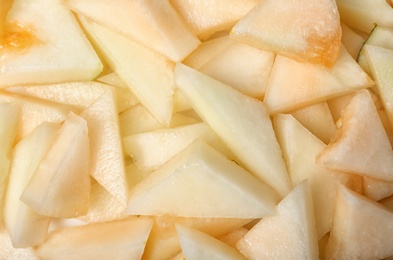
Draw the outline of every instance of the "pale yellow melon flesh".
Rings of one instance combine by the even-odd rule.
[[[211,78],[187,66],[181,64],[177,64],[175,70],[175,80],[178,87],[187,98],[193,108],[198,114],[217,134],[234,154],[240,163],[253,174],[273,188],[282,196],[288,193],[290,189],[289,178],[281,155],[281,151],[274,134],[270,117],[261,101],[251,98],[237,91],[225,84]]]
[[[328,168],[342,171],[355,173],[388,181],[393,181],[393,150],[387,135],[380,119],[373,101],[368,90],[361,90],[352,98],[349,104],[343,112],[342,117],[342,125],[336,131],[334,136],[328,146],[318,155],[317,160],[320,165]]]
[[[336,4],[335,0],[304,0],[298,1],[272,0],[265,0],[260,2],[233,27],[231,31],[231,36],[235,39],[263,49],[269,50],[288,57],[320,64],[332,65],[339,55],[341,46],[341,30],[339,13]]]
[[[343,187],[342,187],[338,194],[333,225],[326,251],[326,259],[383,259],[393,255],[393,248],[391,242],[393,238],[393,212],[385,208],[381,205]]]

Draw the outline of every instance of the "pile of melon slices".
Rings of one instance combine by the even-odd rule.
[[[385,259],[393,256],[393,3],[389,0],[204,0],[0,0],[0,259],[173,259]]]

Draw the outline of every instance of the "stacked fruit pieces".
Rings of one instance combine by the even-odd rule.
[[[384,0],[259,0],[212,1],[164,0],[111,1],[107,0],[13,0],[0,2],[0,172],[0,259],[222,259],[349,259],[354,258],[379,259],[393,256],[391,241],[393,237],[393,112],[392,108],[393,8]]]

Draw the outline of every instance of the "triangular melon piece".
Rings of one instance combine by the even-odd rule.
[[[181,17],[172,6],[169,0],[159,1],[149,0],[139,1],[118,0],[115,5],[111,0],[67,0],[66,3],[73,11],[113,30],[123,34],[132,39],[158,52],[174,61],[180,61],[195,49],[199,45],[200,41],[188,28]]]
[[[233,38],[251,45],[293,58],[310,61],[314,63],[327,64],[331,66],[339,55],[341,41],[341,33],[340,18],[335,0],[306,0],[296,1],[274,0],[265,0],[259,2],[259,4],[246,15],[232,28],[231,35]]]
[[[61,123],[65,121],[68,115],[72,111],[76,112],[72,107],[62,104],[47,101],[38,99],[31,97],[27,97],[6,92],[7,91],[0,91],[0,103],[14,103],[20,106],[20,117],[21,119],[17,126],[17,129],[15,139],[15,143],[19,141],[30,133],[38,126],[44,122]]]
[[[393,181],[393,152],[391,144],[380,119],[374,103],[368,90],[360,90],[352,99],[342,114],[342,124],[336,131],[331,141],[318,156],[317,160],[319,164],[325,167],[341,171],[350,172],[389,181]]]
[[[0,67],[0,75],[1,87],[24,84],[38,84],[53,83],[69,81],[78,81],[91,80],[101,72],[103,66],[97,55],[84,34],[70,10],[63,5],[60,0],[40,0],[32,2],[24,0],[15,0],[12,7],[8,13],[6,26],[2,41],[0,39],[0,54],[1,58]]]
[[[387,113],[390,122],[393,127],[393,90],[393,73],[391,73],[391,70],[393,62],[393,50],[376,46],[368,45],[364,47],[366,55],[368,61],[374,78],[376,82],[377,89],[378,89],[383,106]]]
[[[10,168],[9,178],[4,209],[4,220],[12,242],[14,247],[22,247],[35,246],[41,243],[45,240],[51,218],[49,216],[39,215],[24,203],[20,201],[20,197],[25,187],[36,170],[52,144],[55,140],[56,134],[60,127],[60,124],[44,123],[39,126],[31,133],[20,141],[14,148],[13,155],[12,164]]]
[[[6,193],[9,171],[12,161],[12,150],[20,118],[20,107],[15,103],[6,103],[0,102],[0,138],[1,142],[0,151],[0,228],[2,227],[3,217],[4,198]]]
[[[234,154],[241,164],[253,174],[262,180],[277,191],[281,196],[285,196],[290,190],[290,184],[289,179],[278,143],[274,133],[270,117],[265,108],[264,104],[260,101],[247,96],[241,93],[227,85],[218,81],[184,65],[178,63],[175,69],[175,80],[178,87],[187,98],[194,109],[198,114],[217,134]]]
[[[81,16],[79,16],[84,28],[101,51],[106,61],[114,72],[121,78],[135,96],[162,125],[168,126],[172,115],[174,83],[173,78],[173,63],[163,56],[132,40],[103,26],[97,24]]]
[[[37,255],[42,259],[56,259],[60,260],[77,259],[141,259],[144,249],[147,240],[153,223],[152,219],[140,217],[133,217],[125,219],[109,222],[91,224],[59,229],[54,231],[49,234],[46,241],[39,246],[36,250]]]
[[[81,115],[87,122],[89,131],[90,149],[90,174],[96,180],[116,198],[123,207],[126,207],[127,195],[127,183],[125,175],[125,168],[124,157],[117,112],[113,93],[111,89],[106,89],[103,93],[93,104],[83,111]]]
[[[316,156],[324,149],[326,145],[298,122],[292,115],[279,114],[274,117],[274,125],[278,139],[283,151],[283,156],[287,164],[288,171],[294,186],[307,179],[310,187],[313,198],[315,215],[318,235],[318,240],[331,230],[333,211],[334,213],[336,191],[339,184],[342,183],[358,190],[362,189],[362,180],[360,176],[353,175],[330,170],[317,164],[315,160]]]
[[[239,228],[251,221],[253,219],[231,218],[189,218],[183,217],[161,216],[154,216],[154,223],[148,239],[143,257],[143,259],[149,260],[162,259],[168,259],[181,250],[179,241],[175,225],[180,224],[200,231],[214,237],[220,236]]]
[[[229,246],[215,238],[208,235],[202,232],[180,224],[177,224],[176,227],[183,255],[184,255],[186,259],[192,260],[205,259],[222,259],[245,260],[244,256],[239,252],[235,249]]]
[[[126,213],[134,215],[165,215],[191,217],[228,218],[259,218],[271,214],[275,204],[279,200],[276,192],[242,168],[203,142],[196,142],[174,157],[159,169],[148,176],[131,190]]]
[[[373,82],[344,48],[342,48],[339,56],[332,67],[326,67],[322,65],[300,62],[278,55],[275,60],[266,90],[264,101],[265,104],[271,114],[287,112],[306,106],[324,101],[339,96],[343,95],[352,91],[373,86]]]
[[[71,112],[67,119],[56,134],[54,141],[43,158],[20,196],[20,200],[30,207],[39,214],[55,217],[69,218],[81,215],[87,212],[87,209],[91,185],[89,173],[89,161],[90,153],[87,122],[82,118],[72,113]]]
[[[292,190],[276,207],[276,214],[262,219],[236,244],[236,248],[249,259],[318,259],[318,243],[315,222],[312,198],[307,182],[305,180]]]
[[[201,39],[205,39],[216,32],[230,29],[236,22],[253,8],[258,2],[258,0],[233,0],[229,1],[223,0],[170,0],[173,5],[183,17],[189,26]]]
[[[361,194],[375,201],[378,201],[387,197],[391,196],[393,193],[393,181],[386,181],[364,176],[362,179],[363,181],[363,189]]]
[[[382,259],[393,256],[393,249],[392,245],[393,237],[393,212],[379,204],[343,187],[338,192],[335,214],[333,222],[333,226],[328,244],[326,250],[326,259]]]

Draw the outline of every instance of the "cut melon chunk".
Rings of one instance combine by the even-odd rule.
[[[8,181],[9,171],[12,161],[12,149],[14,142],[14,140],[19,122],[20,111],[20,107],[15,103],[4,103],[0,102],[0,138],[1,142],[0,151],[0,229],[2,228],[3,216],[4,199],[6,192]]]
[[[87,210],[90,191],[89,163],[90,155],[89,142],[87,124],[84,119],[72,113],[69,116],[60,129],[57,134],[54,141],[26,186],[20,198],[23,202],[39,214],[48,216],[69,218],[85,214]]]
[[[373,82],[343,47],[341,52],[334,65],[330,68],[320,65],[295,61],[282,56],[277,56],[270,76],[264,100],[267,108],[271,114],[287,112],[306,106],[324,101],[359,89],[371,87]]]
[[[307,182],[305,180],[292,190],[276,207],[276,213],[274,216],[266,217],[261,220],[237,243],[236,248],[249,259],[318,259],[319,253],[312,198]]]
[[[239,21],[231,30],[231,36],[235,39],[249,44],[253,46],[272,51],[285,56],[299,60],[306,60],[315,63],[330,65],[334,63],[340,53],[341,37],[342,33],[340,23],[340,18],[335,0],[306,0],[296,1],[274,0],[265,0],[259,2],[256,7],[243,17]]]
[[[141,182],[135,186],[131,192],[126,213],[134,215],[166,215],[191,217],[228,218],[259,218],[270,214],[273,207],[278,200],[277,193],[235,163],[229,160],[206,144],[201,142],[196,142],[177,155],[156,171],[152,173]]]
[[[333,228],[330,234],[330,238],[326,250],[326,259],[384,259],[393,255],[393,249],[392,245],[393,235],[393,212],[385,208],[381,205],[343,187],[339,190],[333,224]]]
[[[373,46],[369,45],[364,48],[366,53],[367,59],[369,63],[373,76],[376,82],[376,84],[383,106],[386,111],[389,120],[391,125],[393,126],[393,75],[392,71],[393,57],[393,45],[391,50],[383,47]],[[393,30],[391,40],[393,41]]]
[[[317,137],[327,144],[330,140],[336,128],[333,118],[328,105],[326,101],[319,103],[305,107],[299,109],[292,112],[291,114],[304,126],[312,133]]]
[[[345,24],[341,22],[342,34],[342,40],[341,38],[342,43],[346,49],[351,55],[356,60],[362,47],[366,39],[361,35],[356,32],[351,28]]]
[[[198,46],[200,42],[198,38],[192,33],[184,23],[181,17],[172,6],[169,0],[162,0],[158,1],[154,0],[136,0],[138,1],[118,0],[115,5],[111,0],[67,0],[66,2],[70,7],[75,12],[124,35],[167,57],[176,62],[182,60]]]
[[[316,156],[327,146],[298,122],[295,118],[290,115],[279,114],[274,117],[274,125],[278,139],[282,148],[284,158],[287,164],[288,171],[294,186],[307,179],[312,193],[318,234],[318,240],[331,230],[333,211],[334,213],[336,190],[340,183],[360,191],[362,187],[362,180],[360,176],[353,175],[330,170],[317,164],[315,160]]]
[[[205,39],[216,32],[230,29],[236,22],[253,8],[257,4],[258,0],[230,0],[232,1],[221,0],[170,0],[173,5],[181,15],[182,15],[186,22],[201,39]]]
[[[362,194],[367,197],[375,201],[378,201],[387,197],[391,196],[393,193],[393,182],[391,181],[384,181],[369,177],[363,177],[363,187]]]
[[[84,34],[73,15],[59,0],[40,0],[32,2],[24,0],[15,0],[8,14],[3,42],[0,46],[0,75],[1,87],[24,84],[36,84],[55,83],[69,81],[78,81],[91,80],[101,72],[103,66],[97,55]]]
[[[336,0],[340,15],[343,21],[348,25],[368,33],[373,29],[375,24],[378,24],[383,26],[392,27],[393,25],[393,11],[391,7],[386,0]]]
[[[192,260],[205,259],[220,259],[224,260],[228,259],[239,260],[245,260],[244,256],[238,251],[215,238],[212,237],[204,233],[199,231],[177,223],[176,227],[183,255],[184,255],[186,259]]]
[[[17,248],[22,247],[36,246],[45,240],[51,218],[47,216],[39,215],[25,204],[20,201],[20,197],[29,181],[54,141],[60,125],[51,123],[44,123],[39,126],[30,134],[23,139],[15,146],[13,154],[13,162],[10,170],[10,174],[4,210],[4,221],[12,242],[13,246]]]
[[[274,133],[271,121],[263,103],[255,99],[249,97],[239,92],[228,86],[182,64],[177,64],[175,71],[175,80],[178,87],[188,99],[194,109],[198,114],[217,134],[234,154],[241,164],[253,174],[277,191],[282,197],[290,191],[290,184],[289,179],[278,143]]]
[[[368,90],[361,90],[352,98],[349,104],[342,114],[342,124],[336,131],[329,145],[318,155],[317,160],[319,164],[331,169],[354,173],[388,181],[393,181],[393,150],[378,114],[374,103]]]
[[[72,107],[65,105],[38,99],[27,97],[22,96],[0,91],[0,102],[9,103],[14,103],[20,106],[20,122],[17,126],[16,134],[15,139],[15,143],[19,141],[24,137],[30,133],[38,126],[44,122],[63,123],[66,119],[69,113],[73,111]]]
[[[163,259],[168,259],[181,250],[179,241],[175,225],[180,224],[200,231],[214,237],[220,236],[237,229],[251,221],[253,219],[229,218],[188,218],[165,216],[154,216],[154,223],[144,252],[143,259],[150,260]]]
[[[118,200],[121,205],[125,208],[127,199],[127,183],[125,175],[125,166],[124,157],[117,112],[113,93],[111,89],[106,89],[103,93],[93,104],[83,111],[81,115],[86,121],[89,129],[90,151],[90,174],[96,180],[110,193]]]
[[[57,230],[49,234],[47,240],[36,249],[37,255],[42,259],[55,259],[59,260],[80,259],[112,259],[116,260],[131,259],[141,259],[147,239],[149,235],[153,221],[148,218],[131,217],[131,218],[109,222],[84,225],[82,226],[65,228]]]
[[[172,115],[174,83],[173,78],[173,63],[163,56],[134,41],[129,39],[122,35],[95,23],[81,16],[79,16],[85,29],[102,52],[106,61],[114,72],[121,78],[135,96],[162,125],[168,126]]]

